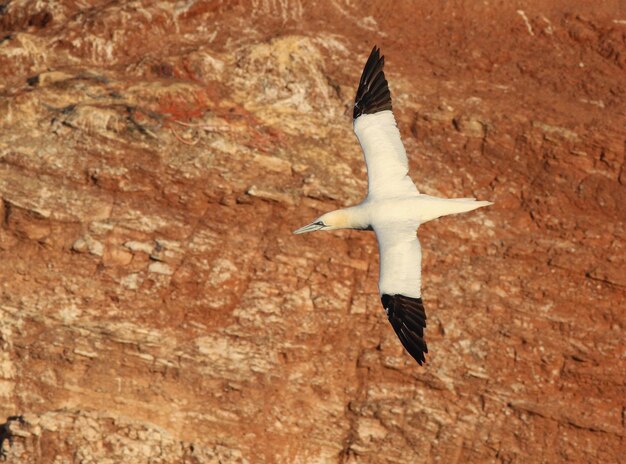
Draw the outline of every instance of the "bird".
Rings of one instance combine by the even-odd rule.
[[[421,193],[409,176],[408,158],[392,110],[391,94],[384,72],[384,56],[380,56],[380,48],[374,46],[364,67],[357,90],[353,110],[353,128],[364,154],[368,179],[368,190],[365,199],[357,205],[325,213],[309,224],[294,231],[293,234],[344,229],[371,230],[375,232],[379,250],[379,295],[388,320],[404,348],[421,366],[426,360],[428,349],[424,334],[427,319],[421,295],[421,265],[422,253],[417,231],[420,225],[443,216],[467,212],[493,204],[489,201],[479,201],[474,198],[441,198]]]

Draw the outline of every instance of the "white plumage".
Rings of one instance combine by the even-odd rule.
[[[477,201],[473,198],[446,199],[420,194],[414,183],[408,175],[408,159],[392,112],[390,92],[383,72],[384,58],[379,56],[379,51],[375,46],[364,68],[357,92],[354,109],[354,130],[364,153],[368,176],[368,195],[362,203],[356,206],[327,213],[308,225],[298,229],[294,233],[350,228],[355,229],[371,229],[375,231],[379,248],[380,262],[379,290],[383,305],[392,326],[404,346],[420,365],[425,361],[425,355],[428,351],[424,338],[426,316],[421,297],[421,247],[415,231],[421,224],[442,216],[470,211],[493,203],[486,201]]]
[[[368,175],[368,196],[369,200],[409,196],[415,195],[419,193],[415,185],[408,175],[408,159],[392,111],[386,110],[373,114],[363,114],[354,121],[354,131],[360,143],[364,154]]]
[[[389,225],[375,225],[374,230],[378,241],[380,260],[379,291],[381,295],[386,294],[390,295],[401,294],[408,297],[417,298],[421,297],[421,246],[415,232],[417,226],[409,221],[405,223],[393,223]]]

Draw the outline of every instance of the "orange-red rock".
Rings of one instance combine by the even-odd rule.
[[[0,5],[0,424],[10,415],[23,414],[27,424],[14,424],[14,446],[7,449],[9,462],[188,463],[229,462],[424,462],[620,462],[625,454],[625,214],[626,12],[619,1],[587,2],[532,0],[515,2],[275,1],[108,2],[40,2],[25,0]],[[397,119],[410,157],[411,173],[421,191],[442,196],[474,196],[495,201],[495,206],[421,227],[430,356],[422,369],[404,352],[381,308],[377,292],[377,249],[373,234],[350,231],[293,237],[290,232],[326,210],[359,201],[366,190],[365,166],[350,121],[352,99],[363,63],[374,43],[382,47]]]

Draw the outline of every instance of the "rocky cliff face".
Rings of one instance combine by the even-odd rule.
[[[523,1],[498,3],[460,2],[241,1],[135,2],[14,1],[0,4],[0,419],[22,413],[26,423],[12,422],[13,447],[4,442],[9,463],[398,462],[618,462],[625,454],[626,170],[626,10],[620,2]],[[410,157],[411,173],[421,191],[440,196],[474,196],[495,201],[493,207],[427,224],[420,229],[430,357],[422,369],[402,349],[381,308],[377,292],[378,257],[374,234],[350,231],[294,236],[290,232],[327,210],[361,201],[366,188],[365,166],[351,127],[351,103],[363,63],[374,43],[383,47],[396,115]]]

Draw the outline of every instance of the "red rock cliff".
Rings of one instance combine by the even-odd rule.
[[[5,445],[9,462],[33,463],[382,462],[396,463],[465,462],[618,462],[625,454],[625,237],[626,9],[623,2],[520,1],[508,2],[200,1],[178,2],[134,1],[4,1],[0,8],[0,417],[23,414],[26,423],[12,422],[14,446]],[[419,230],[424,253],[424,300],[428,315],[429,362],[421,369],[402,349],[381,308],[377,292],[378,256],[373,233],[345,232],[292,236],[290,232],[327,210],[360,201],[366,189],[365,166],[351,127],[351,103],[364,61],[373,44],[382,46],[397,119],[410,157],[411,174],[422,192],[445,196],[474,196],[495,201],[493,207],[427,224]]]

